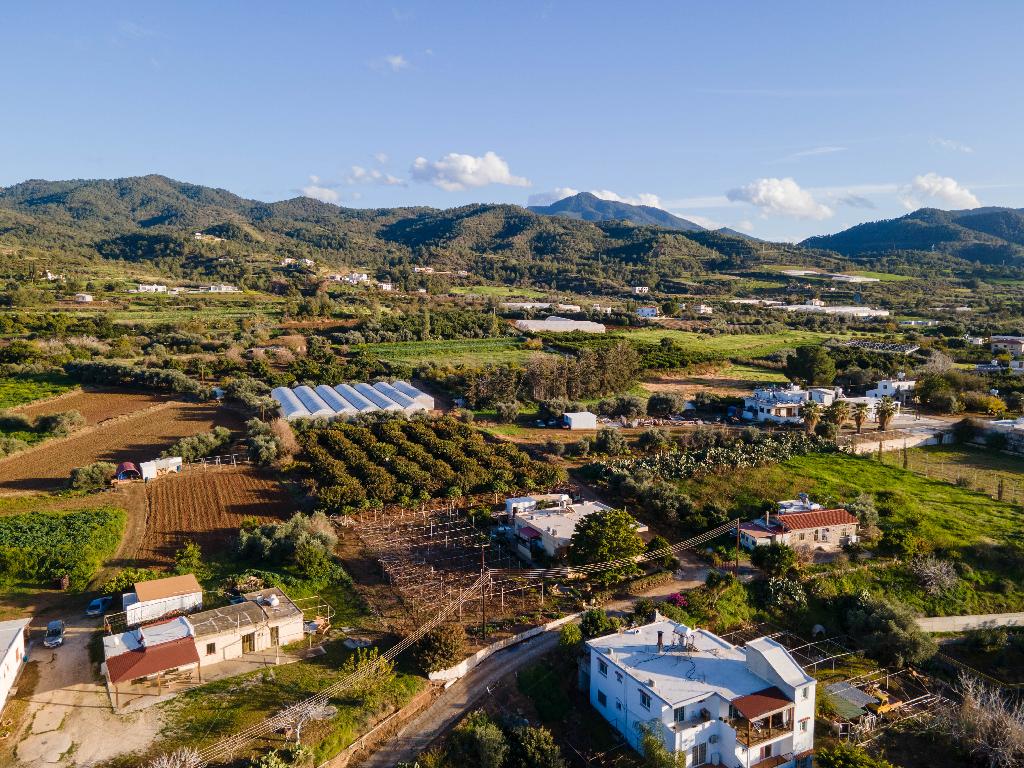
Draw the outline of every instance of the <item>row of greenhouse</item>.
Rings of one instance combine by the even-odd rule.
[[[351,419],[361,414],[381,411],[410,413],[433,410],[435,406],[433,398],[407,382],[399,380],[392,383],[387,382],[342,384],[336,386],[320,385],[314,388],[304,385],[292,388],[278,387],[272,390],[271,395],[279,405],[281,416],[289,421],[304,418]]]

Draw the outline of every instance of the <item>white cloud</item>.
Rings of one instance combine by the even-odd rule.
[[[378,169],[370,169],[357,165],[353,165],[345,178],[346,183],[351,184],[377,184],[391,186],[405,185],[405,181],[391,174],[382,171]]]
[[[759,207],[764,215],[781,215],[822,220],[831,217],[834,213],[831,208],[817,201],[810,192],[802,188],[791,178],[761,178],[742,187],[730,190],[725,194],[728,199],[735,202],[746,202]]]
[[[457,191],[472,187],[480,187],[492,184],[500,184],[514,186],[529,186],[530,182],[525,178],[512,175],[508,163],[494,152],[488,152],[481,156],[476,156],[458,153],[450,153],[436,161],[429,161],[423,157],[416,157],[410,169],[411,178],[415,181],[432,184],[447,191]]]
[[[309,177],[310,184],[300,189],[300,191],[303,196],[330,203],[337,203],[340,198],[338,192],[331,188],[322,184],[320,178],[314,174]]]
[[[707,229],[714,230],[721,228],[726,225],[713,219],[699,215],[673,211],[672,213]]]
[[[833,154],[847,151],[847,148],[842,146],[821,146],[795,152],[769,162],[774,163],[779,163],[799,160],[805,158]]]
[[[635,196],[624,196],[608,189],[594,189],[588,191],[599,199],[630,204],[664,208],[663,204],[658,195],[651,193],[641,193]],[[579,194],[580,190],[569,187],[558,187],[551,191],[530,195],[527,202],[530,206],[548,205],[568,197]]]
[[[910,184],[901,188],[899,194],[901,201],[909,211],[932,203],[936,203],[953,208],[975,208],[981,205],[977,197],[968,189],[950,177],[941,176],[934,172],[916,176]]]
[[[930,140],[931,144],[939,148],[951,151],[960,152],[969,154],[974,152],[973,148],[955,140],[945,138],[935,137]]]
[[[408,67],[409,63],[402,54],[393,54],[385,56],[383,60],[387,67],[391,69],[392,72],[397,72]]]
[[[741,231],[750,232],[755,229],[754,223],[749,220],[742,220],[738,222],[735,228]]]
[[[551,191],[532,194],[528,197],[527,202],[528,206],[546,206],[563,199],[569,197],[579,194],[579,190],[569,187],[558,187]]]
[[[378,152],[373,155],[376,162],[382,165],[388,164],[390,158],[388,154],[384,152]]]

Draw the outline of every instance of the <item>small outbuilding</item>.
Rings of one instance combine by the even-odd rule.
[[[136,583],[133,592],[125,593],[122,598],[127,624],[132,626],[159,619],[172,614],[186,613],[202,608],[203,602],[202,589],[193,573]]]
[[[592,430],[597,429],[597,415],[588,411],[583,412],[565,413],[563,417],[565,427],[571,430]]]
[[[134,463],[126,461],[118,465],[116,471],[116,479],[120,481],[141,480],[142,475],[139,469]]]
[[[142,462],[139,466],[143,480],[148,481],[168,474],[179,473],[182,471],[183,461],[182,457],[166,457],[145,462]]]

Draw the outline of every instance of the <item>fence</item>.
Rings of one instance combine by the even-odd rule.
[[[227,454],[203,458],[193,462],[183,462],[182,468],[182,472],[199,470],[204,471],[210,469],[226,466],[234,466],[254,464],[247,453],[232,453]]]
[[[947,456],[940,452],[909,448],[876,456],[884,465],[901,467],[929,478],[949,482],[968,489],[983,493],[996,500],[1024,504],[1024,476],[1014,476],[1013,470],[1001,471],[963,463],[954,456]],[[1018,466],[1024,470],[1024,459]],[[997,457],[1005,454],[993,452]],[[1013,458],[1006,455],[1008,461]]]

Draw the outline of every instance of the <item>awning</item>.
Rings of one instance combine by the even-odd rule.
[[[526,526],[519,529],[518,534],[521,537],[530,540],[541,538],[541,534],[533,528]]]
[[[792,706],[794,702],[787,697],[781,690],[773,686],[757,692],[737,698],[731,702],[732,707],[748,720],[752,721],[780,711]]]

